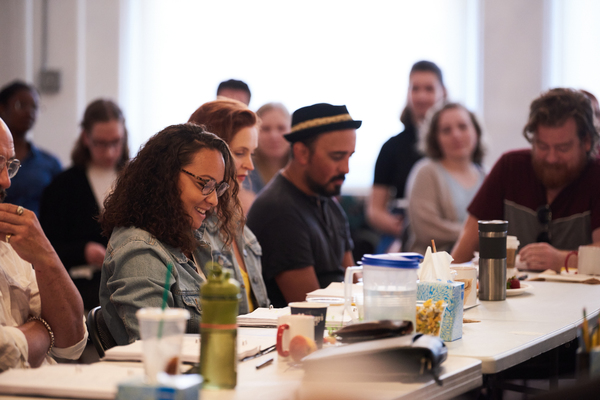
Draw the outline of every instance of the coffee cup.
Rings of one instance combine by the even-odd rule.
[[[580,246],[578,250],[578,259],[577,264],[578,274],[589,275],[600,275],[600,247],[592,245],[587,245],[583,246]]]
[[[507,278],[517,275],[517,270],[515,267],[516,253],[518,249],[520,243],[516,236],[507,235]]]
[[[451,265],[450,268],[451,270],[456,271],[456,276],[453,281],[464,283],[464,307],[471,307],[476,305],[477,301],[477,268],[473,266],[461,265]]]
[[[292,315],[299,314],[311,315],[314,316],[314,332],[313,337],[318,348],[322,348],[327,314],[328,305],[327,303],[307,302],[293,302],[289,304]]]
[[[289,349],[291,339],[298,335],[305,336],[314,342],[314,316],[308,315],[285,315],[278,318],[278,323],[276,347],[279,359],[286,361],[290,358]]]

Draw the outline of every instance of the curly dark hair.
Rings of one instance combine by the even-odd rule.
[[[242,210],[237,198],[239,187],[237,182],[234,160],[226,143],[214,134],[207,132],[200,126],[189,123],[169,126],[148,140],[136,156],[123,170],[118,177],[114,191],[109,195],[104,204],[105,209],[99,220],[105,236],[109,237],[115,227],[135,227],[146,230],[162,242],[188,253],[197,246],[191,227],[192,217],[187,215],[180,198],[181,194],[178,184],[182,168],[190,164],[197,153],[203,149],[220,150],[225,162],[224,182],[228,183],[230,188],[220,198],[215,212],[219,215],[219,227],[227,243],[231,243],[237,231]]]
[[[443,154],[438,141],[439,121],[442,114],[444,112],[451,109],[462,109],[467,112],[473,125],[477,135],[477,143],[474,151],[472,155],[472,161],[481,166],[484,154],[484,150],[481,142],[482,132],[481,127],[474,114],[461,104],[457,103],[447,103],[433,115],[427,132],[425,138],[426,155],[435,160],[439,160],[443,158]]]
[[[128,132],[125,123],[125,119],[122,111],[116,103],[110,100],[104,99],[97,99],[89,104],[85,110],[83,119],[80,125],[82,129],[82,134],[90,134],[95,123],[102,122],[107,122],[116,120],[122,123],[124,130],[122,145],[122,152],[121,157],[118,161],[116,166],[117,170],[121,170],[125,165],[129,159]],[[73,165],[82,167],[86,167],[91,159],[91,154],[89,149],[85,144],[81,134],[76,142],[71,154]]]
[[[589,160],[595,158],[598,151],[599,131],[594,125],[594,115],[591,101],[585,94],[578,90],[567,88],[554,88],[544,93],[530,104],[530,108],[529,119],[523,130],[524,137],[532,144],[535,133],[540,125],[552,127],[558,127],[563,125],[568,118],[572,118],[576,121],[578,138],[582,141],[589,139],[591,146],[587,154]]]

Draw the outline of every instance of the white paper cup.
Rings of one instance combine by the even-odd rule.
[[[600,247],[589,245],[584,246],[580,246],[578,252],[578,273],[586,275],[600,275]]]
[[[464,307],[470,307],[476,305],[477,301],[477,268],[473,266],[455,266],[451,265],[449,269],[456,271],[456,277],[454,280],[458,282],[463,282],[465,286],[464,301]]]
[[[314,316],[314,332],[313,336],[318,348],[322,347],[324,338],[325,324],[327,316],[328,305],[324,303],[308,302],[293,302],[289,303],[291,314],[309,315]]]
[[[520,243],[516,236],[509,235],[507,238],[507,278],[517,275],[517,270],[515,266],[516,260],[516,253],[518,249]]]
[[[190,317],[189,311],[179,308],[168,308],[163,311],[159,308],[143,308],[135,312],[139,322],[139,329],[141,338],[143,342],[143,357],[146,379],[149,384],[157,384],[157,373],[166,372],[178,374],[180,370],[182,341],[185,330],[186,322]]]

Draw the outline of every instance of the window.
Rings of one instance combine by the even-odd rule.
[[[600,99],[600,83],[598,66],[600,65],[600,53],[599,49],[600,37],[600,25],[598,25],[598,17],[600,13],[600,2],[593,0],[552,0],[552,8],[550,41],[551,43],[549,87],[571,87],[577,89],[585,89]]]
[[[150,0],[132,1],[126,5],[123,35],[126,43],[122,54],[122,97],[131,137],[131,148],[135,150],[151,136],[166,126],[187,121],[190,114],[203,103],[214,99],[218,83],[229,78],[241,79],[250,85],[252,96],[250,107],[254,110],[269,101],[282,101],[291,112],[300,107],[320,102],[346,104],[353,118],[364,120],[357,137],[357,151],[352,158],[344,192],[366,192],[372,183],[374,165],[381,146],[386,140],[402,130],[399,115],[405,104],[409,70],[414,62],[424,59],[434,61],[442,68],[450,99],[459,101],[476,110],[478,103],[478,0],[376,1],[313,1],[291,2],[264,0],[246,1],[201,2],[192,0],[166,1]]]

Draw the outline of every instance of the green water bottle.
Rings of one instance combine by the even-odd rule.
[[[202,311],[202,318],[200,326],[201,336],[200,370],[204,380],[204,388],[221,389],[230,389],[236,387],[237,377],[237,329],[236,318],[238,314],[240,295],[240,284],[232,278],[229,270],[223,270],[220,264],[209,262],[206,269],[208,273],[208,281],[202,284],[200,290],[200,299]]]

